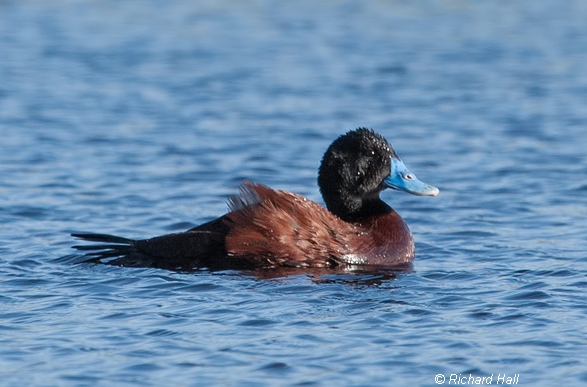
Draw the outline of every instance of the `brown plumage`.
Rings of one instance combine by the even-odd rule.
[[[371,217],[355,224],[343,221],[318,204],[301,196],[284,191],[274,190],[260,184],[246,183],[241,187],[241,196],[231,202],[231,212],[225,216],[231,228],[226,238],[226,249],[229,256],[241,258],[260,266],[330,267],[348,264],[364,264],[366,260],[390,261],[390,254],[394,254],[393,261],[399,263],[410,261],[413,257],[414,250],[412,237],[408,227],[398,214],[393,210],[382,217]]]
[[[231,229],[226,237],[226,249],[229,256],[242,258],[261,266],[278,266],[317,267],[334,266],[347,263],[345,257],[351,256],[353,252],[366,246],[369,242],[369,236],[354,225],[343,221],[318,204],[299,195],[283,191],[273,190],[260,184],[246,183],[242,186],[238,205],[231,204],[232,211],[226,217]],[[241,206],[240,202],[244,196],[249,205]],[[315,257],[320,257],[318,262]]]

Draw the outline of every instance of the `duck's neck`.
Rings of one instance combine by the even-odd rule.
[[[359,222],[370,217],[387,214],[393,209],[379,198],[379,192],[369,197],[347,197],[329,201],[326,197],[325,200],[328,210],[343,220],[349,222]]]

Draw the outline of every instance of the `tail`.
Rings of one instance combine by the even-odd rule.
[[[226,233],[222,227],[226,227],[217,220],[204,225],[212,229],[196,229],[180,233],[174,233],[151,238],[134,240],[106,234],[82,233],[73,233],[72,236],[86,241],[97,243],[85,245],[74,245],[74,249],[85,252],[85,259],[81,262],[101,263],[129,267],[153,267],[171,270],[192,270],[203,267],[223,269],[227,269],[240,264],[226,258],[225,237]]]
[[[135,240],[106,234],[82,233],[71,233],[73,237],[92,242],[98,242],[101,244],[83,245],[76,245],[71,247],[77,250],[86,251],[85,255],[88,259],[82,262],[100,262],[104,259],[123,257],[127,256],[135,250],[134,246]]]

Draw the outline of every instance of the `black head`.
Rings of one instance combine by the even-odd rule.
[[[387,213],[392,209],[379,198],[379,193],[386,188],[403,190],[418,195],[427,195],[434,196],[438,193],[437,189],[420,182],[405,167],[391,146],[385,138],[371,129],[359,128],[342,135],[331,144],[324,155],[319,171],[318,184],[326,205],[330,212],[347,221],[357,221],[372,216]]]

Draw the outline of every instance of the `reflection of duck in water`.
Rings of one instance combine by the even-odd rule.
[[[365,268],[371,265],[390,268],[413,261],[415,248],[411,232],[401,217],[378,196],[386,187],[424,196],[437,196],[438,189],[422,182],[410,173],[388,142],[373,130],[360,128],[337,138],[325,153],[319,171],[318,181],[327,209],[299,195],[273,189],[246,181],[240,188],[240,194],[229,201],[230,213],[184,232],[165,235],[148,239],[134,240],[103,234],[71,234],[76,237],[103,244],[73,246],[77,249],[87,251],[88,261],[101,262],[123,266],[188,270],[204,267],[213,269],[287,267],[331,268],[348,266]]]

